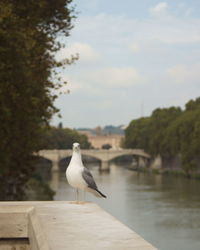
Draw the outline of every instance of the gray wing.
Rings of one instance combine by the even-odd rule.
[[[91,188],[95,190],[97,190],[97,186],[94,180],[92,175],[88,169],[84,167],[84,169],[82,173],[82,176],[85,181],[87,184],[89,188]]]

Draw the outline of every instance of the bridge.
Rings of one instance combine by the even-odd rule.
[[[82,155],[91,157],[100,160],[101,162],[100,170],[104,171],[108,171],[109,169],[109,161],[121,156],[130,155],[136,156],[137,164],[139,166],[145,166],[150,159],[151,157],[150,155],[144,152],[144,150],[140,149],[129,149],[109,150],[102,149],[100,150],[90,149],[88,150],[81,150]],[[71,157],[72,153],[72,150],[60,150],[54,149],[56,150],[43,150],[39,151],[37,155],[51,161],[52,163],[52,171],[58,171],[59,169],[59,163],[62,159],[66,158]]]

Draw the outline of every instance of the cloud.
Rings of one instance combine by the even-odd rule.
[[[63,59],[67,57],[70,57],[70,55],[74,55],[79,54],[79,61],[82,62],[91,62],[96,61],[100,58],[99,54],[95,51],[96,50],[89,45],[90,44],[78,42],[74,42],[68,47],[61,49],[57,56],[57,58],[58,60]]]
[[[186,17],[188,17],[192,14],[193,10],[192,8],[188,8],[185,13]]]
[[[88,70],[80,71],[79,74],[74,74],[70,73],[62,75],[62,79],[70,82],[60,90],[65,93],[66,93],[69,89],[71,93],[88,93],[92,94],[96,96],[100,96],[105,95],[105,91],[109,91],[113,89],[120,88],[130,87],[143,82],[144,79],[135,68],[131,67],[107,67],[109,68],[104,68],[97,70]]]
[[[167,72],[173,81],[174,81],[179,84],[194,84],[199,83],[200,75],[200,65],[198,62],[197,64],[193,64],[189,65],[185,64],[179,64],[172,67],[167,70]]]
[[[127,87],[132,86],[136,84],[141,83],[143,79],[142,77],[135,68],[131,67],[107,67],[109,68],[99,69],[101,70],[91,72],[87,77],[90,82],[95,82],[99,84],[101,87],[103,84],[103,88],[108,87],[108,88],[113,87]]]
[[[125,16],[117,16],[104,14],[100,14],[92,17],[81,17],[75,28],[79,38],[87,36],[88,41],[90,41],[98,46],[98,50],[101,47],[108,48],[110,44],[111,49],[116,46],[128,45],[133,43],[133,52],[139,50],[138,44],[134,41],[142,41],[143,43],[154,40],[158,40],[164,43],[172,44],[200,42],[200,32],[199,34],[200,19],[197,18],[195,19],[188,17],[186,20],[185,16],[181,17],[173,16],[175,15],[164,14],[158,11],[156,12],[160,14],[159,22],[155,17],[147,17],[139,21],[139,20]],[[160,9],[162,10],[161,6],[158,10]]]
[[[116,67],[110,67],[112,68],[108,68],[102,71],[104,80],[105,80],[105,84],[107,84],[111,86],[121,87],[130,86],[134,85],[140,82],[142,78],[136,69],[132,67],[120,67],[122,68]]]
[[[67,108],[71,105],[70,102],[75,102],[73,109],[73,113],[80,113],[80,118],[77,126],[82,126],[84,118],[87,124],[105,123],[119,119],[121,124],[132,118],[133,113],[139,114],[141,100],[145,100],[146,106],[145,114],[149,113],[158,106],[162,106],[171,105],[171,102],[183,103],[198,94],[199,89],[200,69],[200,59],[199,50],[200,34],[199,30],[200,24],[200,17],[194,18],[195,8],[194,13],[189,10],[187,5],[178,8],[177,3],[173,2],[173,7],[161,0],[158,4],[152,6],[150,11],[151,15],[141,16],[136,18],[131,15],[120,15],[112,11],[101,13],[97,11],[93,14],[88,15],[89,11],[79,16],[68,42],[70,46],[62,51],[61,56],[65,56],[75,53],[80,53],[80,60],[76,64],[69,67],[63,72],[63,78],[69,82],[65,89],[71,89],[71,94],[67,96],[61,96],[63,102],[62,105],[66,110],[64,116],[67,124],[70,121],[72,125],[78,117],[78,114],[71,117],[68,114]],[[101,107],[103,116],[99,119],[99,111]],[[81,115],[84,111],[88,115]],[[186,97],[181,98],[185,93]],[[127,106],[132,107],[127,110]],[[87,108],[84,107],[88,104]]]
[[[159,3],[155,6],[151,8],[150,9],[151,14],[155,15],[159,15],[165,13],[166,13],[166,11],[168,8],[168,4],[165,2],[161,2]]]
[[[141,48],[141,45],[137,42],[133,42],[132,44],[131,42],[130,49],[133,53],[137,53],[140,52]]]

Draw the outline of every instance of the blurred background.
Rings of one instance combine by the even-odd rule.
[[[65,172],[70,160],[70,150],[74,142],[79,142],[83,150],[83,162],[91,171],[100,189],[107,195],[107,199],[98,199],[86,193],[86,200],[95,202],[158,248],[165,250],[172,249],[195,250],[200,249],[200,127],[200,103],[199,90],[200,68],[200,1],[168,0],[164,1],[146,0],[107,1],[103,0],[45,0],[31,1],[1,0],[0,5],[0,201],[25,200],[75,200],[75,191],[67,183]],[[106,170],[102,168],[102,160],[90,152],[102,152],[119,155],[109,161]],[[143,157],[139,154],[126,152],[144,152],[148,157]],[[56,155],[57,159],[56,163],[48,155]]]

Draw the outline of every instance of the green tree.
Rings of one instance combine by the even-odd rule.
[[[200,156],[200,97],[195,100],[190,100],[185,106],[185,110],[182,111],[179,107],[173,107],[161,109],[160,108],[155,110],[150,117],[133,120],[129,125],[125,132],[125,138],[123,144],[125,147],[136,148],[142,148],[154,156],[160,154],[165,162],[166,159],[166,162],[174,157],[179,156],[181,157],[182,167],[186,174],[189,176],[196,170],[199,164],[200,159],[199,154]]]
[[[186,105],[186,111],[190,111],[199,110],[200,108],[200,97],[198,98],[195,99],[197,100],[191,100],[187,103],[186,103],[185,107]]]
[[[69,36],[69,32],[72,27],[72,20],[74,17],[74,10],[70,6],[71,0],[26,0],[22,1],[12,0],[2,0],[0,3],[0,199],[23,199],[23,187],[32,173],[33,167],[33,153],[37,151],[40,147],[41,128],[48,124],[51,117],[57,110],[53,104],[56,97],[53,93],[52,89],[56,89],[60,87],[59,76],[56,76],[58,72],[58,67],[72,63],[75,58],[67,59],[63,62],[56,62],[54,55],[60,49],[61,45],[56,39],[57,35]],[[53,81],[53,78],[58,80]]]
[[[168,141],[168,146],[170,151],[173,155],[177,154],[181,154],[182,167],[189,177],[192,173],[192,172],[196,170],[198,164],[200,151],[200,110],[199,99],[198,97],[197,102],[193,101],[189,101],[186,105],[186,109],[178,119],[174,120],[167,130],[166,135],[166,141]]]
[[[67,128],[58,128],[52,127],[48,129],[44,129],[43,135],[42,135],[41,139],[43,142],[42,148],[45,149],[72,149],[72,145],[75,141],[76,142],[80,143],[82,149],[87,149],[91,147],[91,146],[86,136],[82,134],[80,134],[75,130],[74,130]]]
[[[123,143],[126,148],[139,148],[144,149],[148,152],[149,151],[150,137],[151,136],[150,131],[151,118],[147,117],[148,118],[142,118],[135,120],[132,121],[126,129],[125,132],[125,138]]]
[[[175,107],[171,107],[169,108],[157,109],[152,113],[151,118],[151,126],[150,124],[151,129],[150,134],[151,134],[151,138],[149,146],[149,152],[154,155],[160,154],[164,157],[167,156],[168,158],[167,146],[166,148],[165,142],[166,132],[169,125],[180,116],[182,112],[180,108]]]

